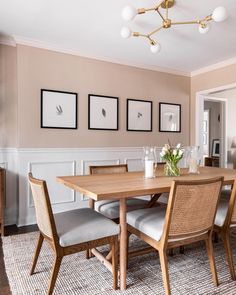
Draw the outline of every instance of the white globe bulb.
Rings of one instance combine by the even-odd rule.
[[[124,27],[122,28],[120,33],[121,33],[122,38],[125,38],[126,39],[130,37],[132,33],[130,29],[128,27]]]
[[[206,24],[205,27],[201,27],[203,26],[199,25],[199,31],[201,34],[205,34],[209,31],[210,27],[209,24]]]
[[[221,6],[216,8],[215,8],[212,15],[212,19],[217,22],[221,22],[225,20],[227,17],[227,12],[225,8]]]
[[[158,53],[161,49],[161,47],[159,43],[157,43],[155,44],[150,46],[150,49],[152,53]]]
[[[134,18],[137,14],[137,10],[132,6],[128,6],[124,7],[124,8],[122,12],[122,18],[127,21],[133,20]]]

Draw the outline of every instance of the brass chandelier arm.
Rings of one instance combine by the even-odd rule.
[[[191,21],[179,22],[172,22],[171,25],[178,25],[193,24],[199,24],[202,22],[198,20],[195,21]]]
[[[162,3],[162,1],[160,4],[154,7],[150,8],[141,8],[137,9],[138,14],[143,14],[150,11],[155,11],[159,12],[159,9]]]
[[[171,25],[178,25],[193,24],[202,24],[208,22],[210,22],[212,20],[212,16],[210,15],[201,20],[190,21],[178,22],[171,22]]]
[[[151,38],[149,34],[145,35],[147,34],[142,34],[138,32],[133,32],[133,36],[136,37],[143,37],[149,40],[151,44],[155,44],[156,42]]]
[[[165,18],[164,17],[159,10],[160,9],[156,9],[157,12],[162,19],[164,22],[165,20]]]
[[[159,27],[153,31],[146,35],[148,36],[149,36],[149,37],[153,35],[159,31],[163,28],[163,25]]]

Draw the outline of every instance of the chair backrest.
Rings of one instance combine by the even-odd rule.
[[[225,219],[224,226],[230,226],[230,224],[236,224],[236,180],[235,180],[233,185],[229,201],[227,214]]]
[[[121,164],[119,165],[115,165],[97,166],[90,166],[90,174],[108,174],[119,173],[123,173],[128,172],[128,165],[126,164]]]
[[[35,207],[36,214],[36,218],[39,229],[42,234],[55,241],[55,239],[57,236],[56,228],[52,210],[49,196],[46,183],[44,180],[40,180],[33,177],[31,172],[28,176],[28,177],[31,188],[32,193]]]
[[[184,181],[173,181],[168,203],[163,238],[169,240],[187,238],[198,236],[207,232],[213,228],[216,211],[223,181],[223,177],[204,180]]]

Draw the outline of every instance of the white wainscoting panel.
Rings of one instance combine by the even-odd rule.
[[[35,210],[33,204],[28,182],[28,173],[31,171],[35,177],[46,179],[52,204],[52,208],[54,213],[75,209],[88,206],[88,201],[80,194],[64,186],[56,181],[56,176],[69,175],[79,175],[88,174],[90,165],[107,165],[127,163],[129,171],[137,171],[143,169],[142,165],[143,149],[138,147],[117,147],[113,148],[70,148],[66,149],[60,148],[53,149],[41,148],[33,149],[29,148],[9,149],[0,149],[0,165],[7,169],[6,202],[6,208],[5,212],[7,224],[16,224],[20,226],[36,223],[35,214]]]
[[[126,157],[125,162],[128,166],[128,170],[129,172],[136,171],[143,171],[144,169],[144,167],[143,160],[139,158],[133,159],[135,158],[131,158],[127,159]]]
[[[76,165],[75,161],[60,161],[56,162],[33,162],[29,163],[29,172],[31,172],[35,178],[43,179],[47,179],[47,185],[51,203],[53,205],[64,203],[75,202],[75,192],[71,190],[69,195],[68,193],[68,189],[64,186],[57,185],[56,181],[56,177],[60,175],[75,175],[75,165]],[[34,205],[30,187],[28,183],[28,203],[29,207],[33,207]]]

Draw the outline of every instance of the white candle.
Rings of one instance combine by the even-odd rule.
[[[153,178],[154,176],[154,168],[153,170],[154,161],[152,160],[145,160],[145,178]]]

